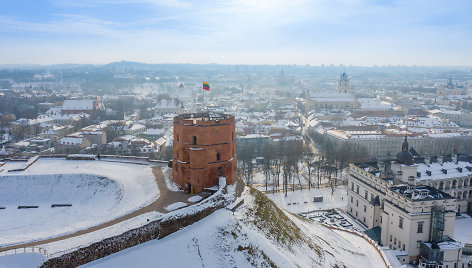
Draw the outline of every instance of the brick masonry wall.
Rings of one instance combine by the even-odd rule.
[[[222,176],[227,177],[227,184],[233,184],[236,173],[237,162],[236,157],[235,118],[231,116],[223,120],[213,120],[205,121],[189,119],[184,119],[177,116],[174,120],[173,161],[172,165],[173,169],[173,179],[183,190],[189,190],[189,185],[191,185],[196,193],[200,192],[205,188],[217,185],[219,176],[218,169],[220,168]],[[196,136],[196,142],[193,141]]]

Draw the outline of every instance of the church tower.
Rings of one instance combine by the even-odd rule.
[[[338,79],[337,90],[338,93],[349,93],[349,78],[348,76],[344,71],[339,77]]]
[[[308,114],[310,110],[310,104],[311,100],[309,91],[310,90],[306,89],[305,94],[305,115],[309,115]]]

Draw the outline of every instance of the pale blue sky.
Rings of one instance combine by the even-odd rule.
[[[472,0],[437,1],[433,0],[382,1],[340,0],[240,0],[233,1],[141,0],[0,0],[0,64],[30,63],[43,64],[68,63],[105,63],[124,60],[152,63],[210,63],[233,64],[349,64],[366,66],[375,65],[472,65]]]

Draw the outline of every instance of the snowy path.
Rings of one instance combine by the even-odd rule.
[[[364,259],[369,263],[364,263],[365,267],[380,267],[384,266],[385,268],[384,262],[379,253],[373,246],[369,244],[362,238],[356,235],[344,231],[336,230],[332,230],[337,234],[342,237],[346,239],[346,241],[350,243],[357,253],[365,254],[368,258]]]

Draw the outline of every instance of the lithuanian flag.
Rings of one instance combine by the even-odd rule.
[[[209,83],[205,82],[204,80],[203,83],[203,89],[209,91],[210,89]]]

